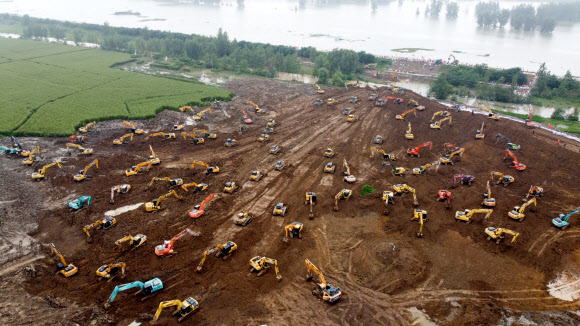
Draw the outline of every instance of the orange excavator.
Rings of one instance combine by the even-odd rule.
[[[187,234],[194,235],[192,236],[196,236],[200,235],[196,233],[186,228],[186,229],[182,231],[171,239],[170,241],[165,240],[163,245],[157,245],[155,248],[155,252],[157,256],[163,256],[177,253],[174,249],[174,242],[182,237]]]
[[[510,167],[512,167],[520,171],[522,171],[526,169],[526,165],[522,163],[519,163],[516,156],[510,150],[506,148],[505,150],[505,154],[504,161],[508,158],[508,154],[513,159],[512,164],[511,162]]]
[[[249,124],[253,123],[253,120],[249,117],[245,111],[246,110],[241,109],[242,112],[244,116],[244,119],[242,119],[243,122],[247,124]]]
[[[260,109],[259,106],[251,101],[248,101],[248,104],[250,104],[254,106],[255,107],[254,112],[257,113],[266,113],[264,109]]]
[[[406,153],[413,157],[414,156],[420,157],[420,149],[424,147],[429,146],[430,149],[432,149],[432,142],[427,142],[425,143],[420,145],[415,148],[409,148]]]
[[[525,122],[525,126],[528,128],[534,128],[538,127],[537,125],[532,122],[532,115],[531,108],[529,108],[529,114],[528,118]]]
[[[205,204],[215,197],[215,194],[211,194],[199,205],[194,206],[194,208],[193,210],[189,212],[189,216],[193,218],[197,218],[204,214],[204,210]]]
[[[405,112],[401,115],[396,115],[396,119],[399,120],[405,120],[405,117],[407,114],[412,112],[415,116],[416,118],[416,108],[414,108]]]

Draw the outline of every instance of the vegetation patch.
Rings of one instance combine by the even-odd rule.
[[[368,185],[364,185],[362,188],[361,195],[362,196],[376,192],[376,191],[372,186]]]

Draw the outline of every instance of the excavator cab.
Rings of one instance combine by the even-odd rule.
[[[298,238],[302,238],[301,231],[303,228],[303,224],[298,222],[293,222],[293,227],[290,234],[292,238],[294,237]]]
[[[419,221],[422,219],[424,220],[422,221],[427,221],[427,211],[425,210],[419,209],[415,209],[414,212],[413,218],[411,218],[411,221]]]

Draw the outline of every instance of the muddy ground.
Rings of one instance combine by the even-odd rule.
[[[467,112],[453,113],[453,126],[444,123],[441,131],[429,129],[431,115],[445,107],[408,91],[402,96],[406,103],[375,107],[366,99],[371,90],[356,88],[327,88],[323,98],[335,97],[340,103],[315,107],[316,89],[308,85],[254,79],[231,81],[226,85],[237,97],[194,126],[218,133],[218,138],[196,146],[180,137],[175,140],[137,136],[126,145],[113,147],[112,140],[124,134],[121,121],[99,122],[99,131],[89,133],[87,146],[95,149],[92,157],[67,156],[64,139],[19,139],[26,149],[40,143],[43,153],[35,169],[57,158],[63,162],[63,169],[50,169],[46,181],[35,183],[28,177],[33,170],[12,157],[0,157],[2,187],[0,211],[5,224],[1,232],[5,254],[1,274],[0,325],[127,325],[134,321],[149,323],[160,301],[196,297],[201,309],[181,324],[191,325],[409,325],[415,323],[424,325],[541,324],[579,324],[580,232],[576,217],[569,228],[561,232],[551,225],[551,219],[580,205],[579,154],[555,145],[554,138],[508,120],[493,121]],[[197,193],[176,188],[182,199],[168,198],[161,203],[163,210],[148,214],[143,206],[116,216],[117,226],[107,230],[92,229],[92,242],[82,231],[83,226],[105,217],[105,212],[122,207],[147,202],[170,190],[167,182],[159,181],[147,186],[153,177],[183,178],[185,182],[209,183],[208,191]],[[454,221],[455,210],[479,208],[491,170],[513,175],[517,181],[507,187],[491,187],[498,204],[488,220],[477,214],[471,225]],[[121,293],[108,311],[102,306],[116,285],[160,277],[166,286],[161,294],[143,303],[128,293]],[[398,182],[416,188],[420,208],[429,211],[421,239],[417,238],[419,223],[410,221],[414,208],[411,195],[397,196],[386,217],[380,194]],[[343,295],[337,304],[326,304],[310,294],[315,284],[304,280],[306,257],[322,270],[329,284],[340,287]],[[449,142],[465,148],[465,155],[453,165],[429,168],[426,175],[415,176],[408,170],[435,161],[444,153],[443,144]],[[531,184],[543,185],[545,193],[535,209],[527,209],[524,223],[509,219],[507,213],[522,200]],[[158,131],[160,123],[185,123],[189,132],[192,127],[191,113],[165,111],[154,119],[134,123],[150,132]],[[233,240],[239,249],[226,261],[209,256],[200,275],[194,271],[206,248]],[[273,270],[260,277],[249,273],[249,259],[258,255],[277,259],[283,281],[277,282]],[[505,143],[495,144],[498,131],[522,147],[515,154],[528,168],[522,172],[511,169],[504,159]],[[474,185],[453,188],[452,209],[435,200],[439,189],[449,189],[457,172],[475,175]],[[77,275],[67,279],[55,273],[57,260],[45,247],[53,241],[68,260],[79,268]],[[127,262],[127,278],[99,282],[94,272],[104,263]],[[394,176],[381,169],[382,158],[369,152],[372,145],[396,155],[396,165],[408,169],[406,176]],[[185,236],[175,242],[177,254],[162,259],[155,255],[154,248],[187,227],[199,236]],[[489,226],[508,228],[521,233],[516,242],[489,243],[483,231]],[[162,163],[136,176],[126,177],[123,171],[149,157],[151,144]],[[149,240],[139,248],[122,252],[113,244],[118,238],[143,233]],[[304,222],[303,238],[283,243],[283,226],[294,221]],[[211,193],[218,194],[200,219],[191,219],[187,213]],[[87,209],[72,213],[66,203],[82,195],[91,195],[94,203]],[[270,144],[256,141],[269,118],[279,122]],[[76,184],[72,176],[97,157],[100,168],[88,171],[92,178]],[[428,108],[399,122],[395,117],[411,107],[405,104],[412,98]],[[232,217],[244,209],[256,217],[246,228],[234,225]],[[113,204],[108,203],[112,185],[131,183],[131,192],[118,196]],[[319,200],[314,207],[314,219],[310,220],[304,198],[306,191],[315,191]],[[334,212],[334,194],[347,187],[355,193]],[[346,158],[357,181],[350,185],[342,181],[342,161]],[[242,107],[255,120],[242,135],[238,134]],[[220,174],[207,176],[202,167],[190,168],[194,159],[220,168]],[[432,140],[433,149],[423,148],[420,158],[407,156],[406,149]],[[348,106],[355,109],[361,120],[349,124],[341,111]],[[283,202],[290,207],[286,217],[271,216],[276,202]],[[242,187],[232,195],[221,192],[226,181],[236,181]],[[157,324],[172,325],[178,321],[165,310]],[[486,139],[477,141],[473,136],[485,119]],[[323,167],[329,160],[337,165],[337,174],[323,174]],[[258,182],[248,181],[254,168],[268,174]],[[256,115],[246,101],[252,100],[268,113]],[[415,141],[404,140],[404,132],[411,121]],[[292,166],[276,172],[274,164],[281,158]],[[360,196],[363,185],[372,185],[378,193]],[[331,160],[321,155],[330,146],[339,154]],[[236,138],[240,146],[224,148],[226,138]],[[377,133],[386,138],[383,145],[370,144]],[[274,143],[283,148],[278,155],[267,154]],[[377,93],[383,98],[395,95],[383,87]],[[363,102],[349,105],[350,96],[358,96]]]

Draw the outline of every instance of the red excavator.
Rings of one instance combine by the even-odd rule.
[[[420,157],[420,149],[427,146],[431,149],[433,144],[431,143],[433,142],[427,142],[425,143],[420,145],[415,148],[411,149],[410,147],[407,151],[407,154],[414,156]]]
[[[253,123],[253,120],[249,117],[245,111],[246,110],[241,109],[241,110],[244,115],[244,119],[242,121],[247,124],[249,124]]]
[[[513,161],[510,165],[510,167],[512,167],[520,171],[522,171],[526,169],[526,165],[522,163],[519,163],[516,156],[510,150],[506,148],[505,153],[504,161],[508,158],[508,154],[513,160]]]
[[[450,208],[451,202],[451,192],[447,190],[439,190],[438,192],[438,196],[437,201],[441,201],[445,202],[446,206],[446,208]]]
[[[73,143],[84,143],[86,138],[84,136],[73,135],[69,137],[70,142]]]
[[[531,108],[529,108],[529,114],[528,118],[525,122],[525,126],[528,128],[535,128],[538,126],[532,122],[532,117]]]
[[[177,253],[178,252],[174,252],[174,242],[182,237],[188,233],[195,236],[198,235],[189,229],[185,229],[168,241],[166,240],[165,239],[164,244],[155,246],[155,251],[156,255],[161,256]]]
[[[197,218],[204,214],[204,210],[205,204],[215,197],[215,194],[212,194],[206,198],[200,205],[196,205],[193,210],[189,212],[190,217]]]

